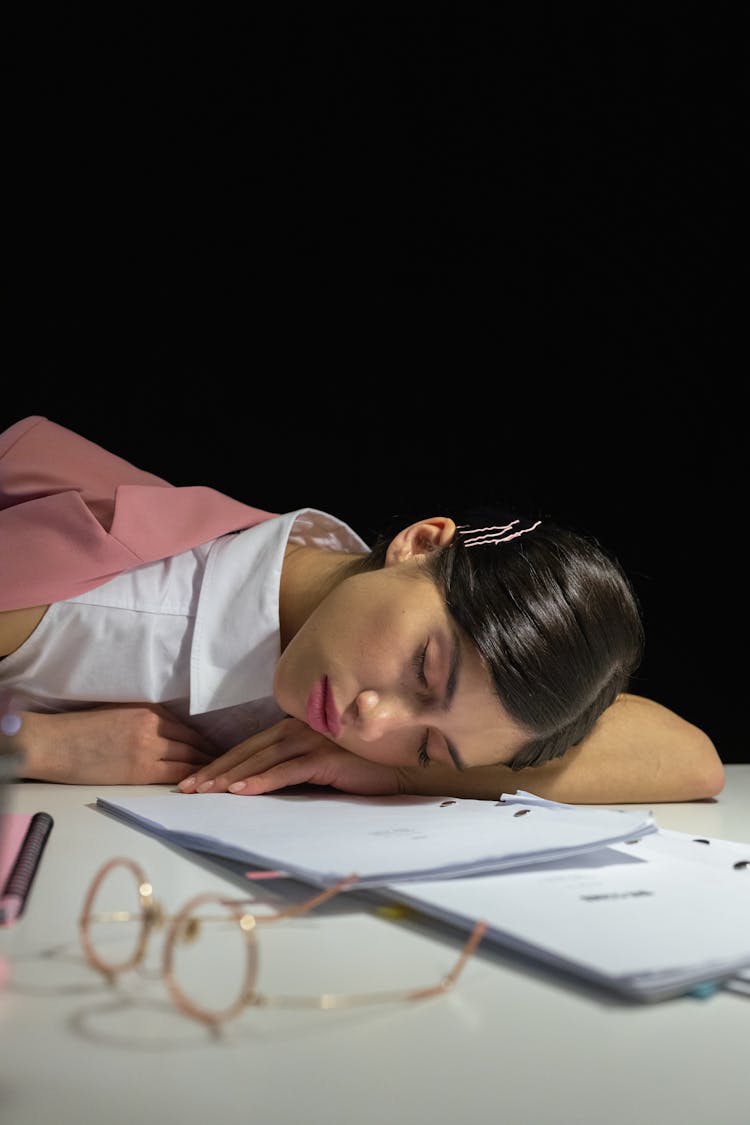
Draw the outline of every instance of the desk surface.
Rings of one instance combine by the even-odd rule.
[[[56,822],[24,915],[13,928],[0,931],[0,948],[10,963],[10,979],[0,994],[0,1110],[7,1125],[147,1123],[274,1125],[404,1122],[415,1125],[485,1125],[673,1125],[749,1125],[750,999],[724,991],[705,999],[686,997],[650,1005],[631,1004],[482,946],[450,994],[428,1001],[333,1011],[246,1011],[217,1039],[172,1008],[159,980],[117,995],[86,966],[79,949],[76,923],[86,885],[102,860],[126,853],[142,863],[166,905],[176,906],[200,890],[236,891],[238,880],[96,810],[97,795],[154,794],[155,788],[79,787],[26,782],[11,787],[10,811],[50,811]],[[317,914],[311,927],[322,940],[310,945],[305,971],[314,972],[316,958],[376,957],[407,986],[433,982],[448,968],[462,939],[432,922],[389,922],[362,900],[349,895],[346,911]],[[750,843],[750,765],[731,765],[724,792],[714,801],[652,806],[658,826]]]

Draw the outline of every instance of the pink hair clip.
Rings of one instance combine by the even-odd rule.
[[[539,526],[542,521],[538,520],[530,526],[516,531],[510,530],[521,521],[516,519],[503,526],[493,526],[477,528],[473,528],[468,525],[462,525],[456,528],[463,537],[464,546],[487,545],[504,543],[529,532]]]

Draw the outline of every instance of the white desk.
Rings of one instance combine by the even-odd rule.
[[[0,995],[0,1120],[7,1125],[172,1123],[210,1125],[384,1124],[433,1125],[699,1125],[747,1125],[750,1120],[750,999],[723,991],[703,1000],[690,997],[645,1006],[628,1004],[481,946],[451,994],[423,1002],[340,1011],[246,1011],[219,1039],[172,1009],[160,981],[142,982],[121,1001],[84,963],[78,946],[76,922],[86,884],[101,861],[120,853],[140,860],[166,905],[174,907],[202,889],[236,890],[239,883],[92,808],[97,796],[124,790],[23,783],[12,787],[11,811],[49,811],[56,821],[25,913],[12,929],[0,930],[0,949],[10,961],[10,980]],[[417,985],[441,978],[462,939],[431,923],[393,923],[350,896],[346,910],[315,916],[329,957],[370,956],[393,968],[395,984]],[[750,765],[728,766],[726,789],[715,802],[653,806],[658,825],[750,843]],[[153,795],[153,786],[126,792]]]

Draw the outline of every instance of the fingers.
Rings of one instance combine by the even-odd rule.
[[[303,755],[322,741],[321,737],[304,724],[294,720],[283,720],[273,726],[252,736],[209,763],[184,780],[180,787],[182,792],[223,792],[234,782],[255,775],[261,774],[285,760]]]
[[[194,770],[193,764],[170,760],[161,760],[152,763],[150,771],[152,775],[147,783],[154,784],[177,785]]]
[[[240,743],[213,761],[184,777],[177,785],[182,793],[224,793],[255,795],[305,783],[329,786],[355,792],[397,792],[393,771],[366,762],[343,750],[298,720],[288,718]]]
[[[182,763],[189,767],[187,773],[191,773],[195,768],[209,765],[213,760],[212,755],[178,740],[169,739],[164,746],[160,755],[160,760],[176,763]]]
[[[242,778],[228,785],[228,792],[235,795],[259,795],[283,788],[308,783],[363,795],[390,795],[398,792],[398,781],[393,767],[385,766],[362,759],[346,751],[333,747],[327,750],[320,748],[286,760],[254,776]]]
[[[209,739],[199,731],[177,720],[172,716],[167,715],[159,721],[158,734],[173,746],[182,745],[192,750],[207,762],[213,760],[216,753],[216,749]]]
[[[278,756],[274,761],[268,761],[268,755],[264,755],[265,761],[261,762],[254,757],[248,760],[246,756],[235,762],[217,764],[220,760],[189,774],[181,784],[180,789],[184,792],[226,792],[233,783],[251,777],[262,775],[279,764]]]
[[[227,791],[237,795],[258,795],[294,785],[299,785],[312,780],[316,770],[314,756],[309,754],[287,760],[261,773],[231,782],[227,785]]]
[[[180,787],[183,792],[204,791],[222,791],[226,786],[222,786],[221,781],[226,773],[230,772],[239,765],[246,762],[248,758],[248,752],[245,748],[245,743],[242,743],[210,762],[205,764],[194,774],[187,777]],[[215,784],[219,778],[219,785]]]

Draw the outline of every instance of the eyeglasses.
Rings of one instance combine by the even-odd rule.
[[[167,926],[159,972],[176,1006],[185,1014],[215,1030],[240,1014],[245,1007],[307,1008],[332,1009],[371,1003],[426,999],[450,991],[485,933],[486,923],[478,921],[449,973],[436,985],[417,989],[358,994],[266,995],[256,990],[259,960],[256,932],[259,925],[303,916],[357,882],[354,874],[302,902],[271,913],[251,913],[246,907],[259,904],[257,899],[229,899],[217,893],[202,893],[191,898],[173,915],[167,915],[154,896],[153,888],[141,867],[129,858],[117,857],[105,862],[95,875],[86,894],[79,921],[81,943],[87,963],[113,984],[119,975],[143,965],[152,931]],[[207,927],[211,933],[211,961],[179,965],[185,950],[195,948]],[[224,949],[217,968],[218,952],[213,946],[218,932],[232,938],[232,949]],[[216,978],[220,975],[231,980],[226,997],[220,1003]],[[135,910],[99,909],[99,905],[127,905],[136,892]],[[210,999],[197,1001],[194,990],[200,986]],[[129,941],[124,954],[121,941]]]

